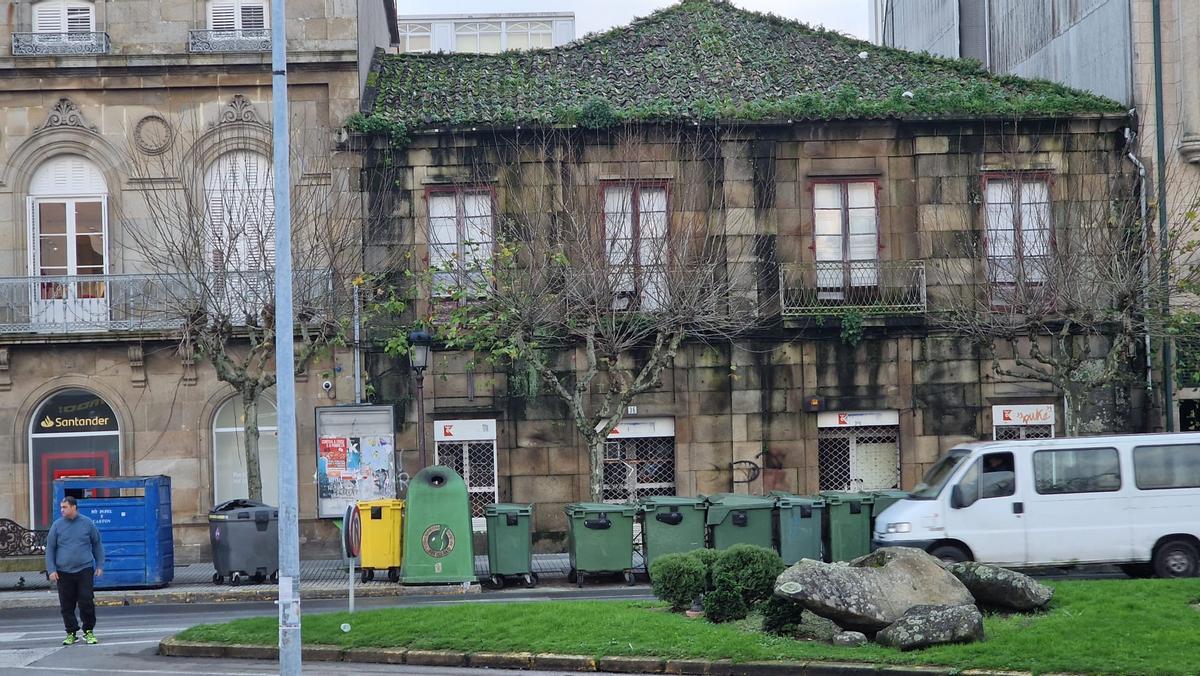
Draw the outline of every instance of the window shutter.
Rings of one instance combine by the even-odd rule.
[[[209,26],[210,30],[219,31],[231,31],[236,29],[236,21],[235,4],[233,0],[212,0],[209,4]]]
[[[241,29],[266,29],[266,10],[264,5],[260,3],[245,3],[240,8]]]
[[[93,23],[93,14],[92,7],[88,6],[68,6],[65,14],[66,22],[66,28],[67,32],[92,32],[94,28]]]
[[[33,31],[39,33],[58,33],[65,32],[64,15],[62,3],[58,1],[49,1],[40,3],[34,6]]]

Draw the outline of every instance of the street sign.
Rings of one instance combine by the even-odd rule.
[[[347,556],[352,559],[359,556],[361,547],[361,517],[357,504],[352,504],[347,507],[344,519],[343,536],[343,542]]]

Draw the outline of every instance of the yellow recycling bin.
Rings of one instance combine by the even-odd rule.
[[[404,500],[396,499],[381,499],[357,502],[361,518],[361,548],[360,557],[361,581],[367,582],[373,579],[376,570],[386,570],[390,582],[398,582],[402,561],[402,535]]]

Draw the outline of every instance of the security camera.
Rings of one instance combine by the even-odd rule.
[[[333,387],[332,381],[328,380],[324,380],[322,383],[322,388],[327,392],[331,391]]]

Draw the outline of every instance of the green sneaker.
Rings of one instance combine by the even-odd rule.
[[[62,645],[66,646],[75,644],[78,640],[77,634],[73,632],[67,634],[66,638],[63,640]]]
[[[98,639],[97,639],[94,634],[91,630],[87,630],[83,632],[83,638],[86,644],[90,645],[94,645],[98,643]]]

